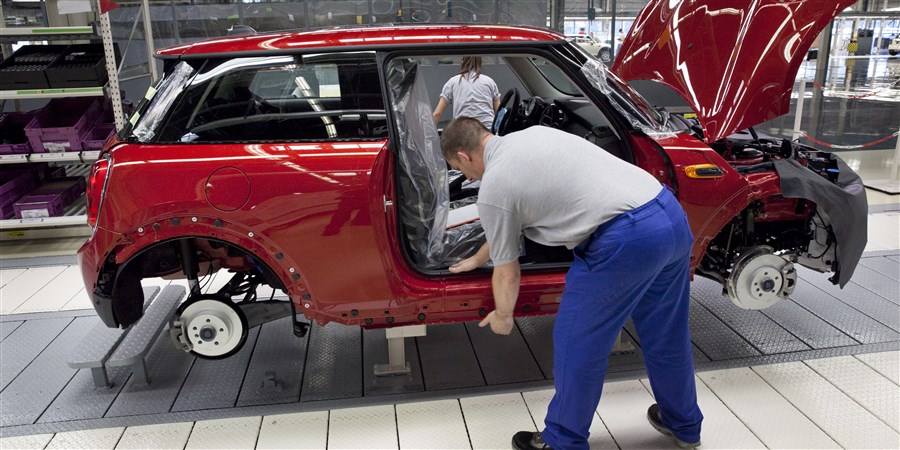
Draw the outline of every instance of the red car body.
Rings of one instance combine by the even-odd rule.
[[[126,132],[106,146],[92,173],[89,191],[89,214],[95,232],[78,252],[85,283],[100,316],[110,326],[127,326],[141,316],[140,278],[184,272],[174,241],[191,240],[201,260],[233,271],[263,271],[267,283],[285,291],[296,311],[311,320],[374,327],[476,320],[493,306],[490,271],[456,275],[443,270],[423,270],[413,265],[405,246],[398,210],[396,129],[388,137],[308,142],[198,143],[158,143],[137,141]],[[709,145],[687,130],[653,134],[616,117],[617,111],[602,105],[635,163],[675,190],[687,213],[696,239],[690,262],[698,270],[713,243],[739,235],[726,231],[752,214],[756,229],[791,227],[808,242],[815,201],[784,196],[779,174],[773,169],[743,172],[741,168],[760,163],[760,156],[737,162],[723,149],[730,133],[785,112],[798,63],[822,26],[851,1],[816,2],[782,1],[716,2],[652,2],[638,19],[614,67],[623,78],[656,78],[684,94],[701,118]],[[549,31],[515,27],[446,25],[337,29],[223,38],[161,50],[159,56],[171,63],[201,59],[366,51],[388,61],[390,53],[455,52],[579,52],[559,34]],[[549,265],[523,271],[517,315],[555,313],[564,284],[565,266]],[[726,44],[709,38],[708,30],[721,31],[726,25],[734,39]],[[702,70],[699,64],[722,57],[721,65]],[[788,24],[796,33],[770,40]],[[839,268],[848,279],[857,262]],[[571,62],[568,75],[578,78],[578,64]],[[776,252],[799,248],[787,242],[782,249],[772,242]],[[600,92],[590,92],[591,102],[603,103]],[[638,95],[623,87],[626,97],[640,103]],[[384,66],[379,67],[383,91],[387,91]],[[778,9],[780,21],[771,20],[770,9]],[[730,268],[719,268],[723,282]],[[747,57],[759,64],[745,66]],[[730,14],[710,14],[712,8]]]

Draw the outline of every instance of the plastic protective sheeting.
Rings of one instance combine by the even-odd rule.
[[[614,89],[610,84],[607,66],[597,60],[589,58],[582,67],[581,72],[591,83],[598,90],[609,98],[612,105],[634,128],[640,130],[646,134],[657,138],[672,137],[676,135],[676,131],[665,123],[659,123],[655,120],[649,119],[641,119],[642,112],[638,111],[639,106],[632,104],[618,89]]]
[[[480,222],[467,223],[451,229],[446,228],[450,208],[447,166],[439,145],[439,138],[432,116],[432,110],[424,80],[416,62],[410,59],[398,58],[391,63],[388,72],[388,80],[399,138],[398,175],[400,202],[399,209],[400,219],[416,265],[423,269],[442,269],[473,255],[486,240]]]
[[[841,287],[845,286],[850,279],[866,246],[868,206],[864,185],[858,175],[852,170],[835,154],[824,154],[835,163],[839,171],[836,182],[832,182],[792,159],[774,160],[775,168],[780,178],[783,196],[787,198],[804,198],[816,203],[817,207],[826,213],[831,222],[837,243],[837,255],[838,265],[836,277]]]
[[[196,74],[196,70],[185,62],[180,62],[173,69],[155,89],[151,88],[149,92],[154,94],[150,95],[151,101],[145,112],[138,119],[131,133],[141,142],[151,141],[155,136],[162,121],[177,98],[189,84],[189,80]]]

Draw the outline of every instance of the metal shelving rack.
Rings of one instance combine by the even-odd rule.
[[[122,129],[126,123],[121,105],[121,97],[114,49],[108,14],[100,14],[95,10],[100,36],[103,42],[108,78],[107,86],[80,88],[0,91],[0,99],[32,99],[93,96],[108,96],[111,100],[117,129]],[[36,219],[10,219],[0,220],[0,231],[6,232],[4,238],[21,238],[71,236],[73,230],[56,233],[52,230],[67,227],[80,227],[82,234],[89,234],[84,197],[67,207],[62,216]],[[75,26],[73,27],[5,28],[0,27],[0,43],[6,44],[19,41],[60,40],[78,40],[97,36],[96,26]],[[99,157],[99,151],[83,151],[79,152],[43,153],[0,155],[0,164],[7,164],[37,162],[49,162],[90,164]],[[35,230],[32,232],[21,232],[24,230]]]

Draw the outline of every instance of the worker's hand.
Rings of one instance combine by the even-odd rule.
[[[472,257],[465,259],[451,266],[447,269],[452,273],[459,273],[471,271],[480,267],[482,263],[477,255]]]
[[[480,322],[479,326],[482,328],[490,324],[491,329],[495,334],[502,335],[509,335],[511,332],[514,325],[514,320],[512,315],[502,315],[497,313],[497,311],[492,311]]]

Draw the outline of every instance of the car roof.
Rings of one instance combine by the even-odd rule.
[[[158,50],[157,56],[165,59],[181,57],[196,57],[226,54],[256,54],[292,52],[335,48],[368,50],[405,45],[422,44],[432,46],[436,44],[475,43],[494,44],[536,42],[553,42],[562,40],[564,36],[551,30],[517,26],[485,25],[391,25],[376,26],[333,27],[325,29],[247,35],[217,38]]]

